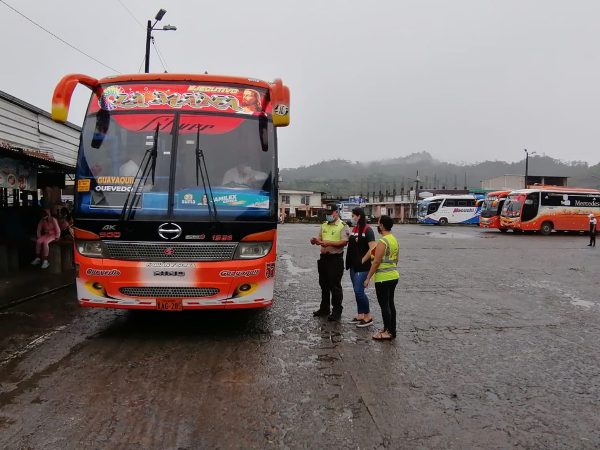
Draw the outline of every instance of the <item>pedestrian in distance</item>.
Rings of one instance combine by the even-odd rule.
[[[353,226],[348,245],[346,256],[346,270],[349,270],[350,275],[357,304],[357,314],[351,322],[356,324],[359,328],[371,326],[373,323],[373,319],[370,313],[369,300],[364,287],[364,282],[371,267],[371,252],[377,245],[373,230],[366,222],[366,216],[363,208],[357,207],[352,210],[352,217],[351,222]]]
[[[317,263],[319,280],[322,296],[319,309],[313,312],[314,317],[327,316],[329,321],[339,321],[342,313],[343,290],[341,284],[344,268],[343,251],[348,242],[350,231],[346,223],[341,220],[336,205],[329,205],[326,210],[326,220],[320,227],[319,235],[310,239],[311,245],[320,245],[320,257]]]
[[[61,231],[57,220],[50,213],[50,209],[44,209],[42,212],[42,217],[37,226],[36,243],[36,258],[30,263],[33,265],[39,265],[41,262],[41,268],[45,269],[50,266],[48,261],[49,249],[49,244],[60,237]]]
[[[399,278],[399,274],[397,268],[399,249],[399,245],[397,240],[391,232],[393,224],[393,219],[388,216],[384,215],[379,218],[377,230],[381,236],[377,243],[373,260],[369,271],[367,277],[364,282],[364,288],[368,287],[371,279],[374,278],[376,294],[381,310],[384,328],[373,335],[373,339],[378,340],[390,340],[396,338],[396,311],[394,301],[394,294]]]
[[[596,242],[597,224],[597,219],[592,212],[589,215],[589,230],[590,242],[587,246],[595,247]]]

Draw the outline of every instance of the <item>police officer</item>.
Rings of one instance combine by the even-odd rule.
[[[336,205],[329,205],[326,210],[326,221],[321,225],[318,237],[312,237],[309,243],[320,246],[320,257],[318,264],[319,283],[322,293],[320,308],[313,312],[313,316],[328,316],[328,321],[337,321],[341,318],[343,294],[341,283],[344,269],[343,251],[349,240],[350,230],[346,223],[341,220]]]

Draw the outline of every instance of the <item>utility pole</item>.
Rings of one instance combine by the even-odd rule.
[[[527,149],[524,149],[525,153],[526,153],[525,170],[525,174],[524,185],[525,189],[527,189],[529,184],[528,181],[528,159],[530,154],[532,155],[537,153],[535,151],[530,153]]]
[[[145,57],[145,73],[149,73],[150,63],[150,43],[153,38],[152,35],[152,31],[173,31],[177,30],[177,27],[170,25],[166,25],[159,29],[154,28],[159,21],[163,18],[167,11],[161,8],[156,15],[154,25],[151,20],[147,20],[147,25]]]

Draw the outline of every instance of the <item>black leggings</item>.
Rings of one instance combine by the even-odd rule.
[[[396,335],[396,311],[394,301],[394,292],[398,283],[398,279],[381,282],[376,282],[375,285],[376,295],[381,309],[384,326],[384,330],[388,331],[394,338]]]

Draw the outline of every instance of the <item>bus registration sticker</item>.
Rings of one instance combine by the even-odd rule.
[[[163,299],[157,299],[157,309],[163,311],[182,311],[182,303],[181,299],[171,299],[167,300]]]

